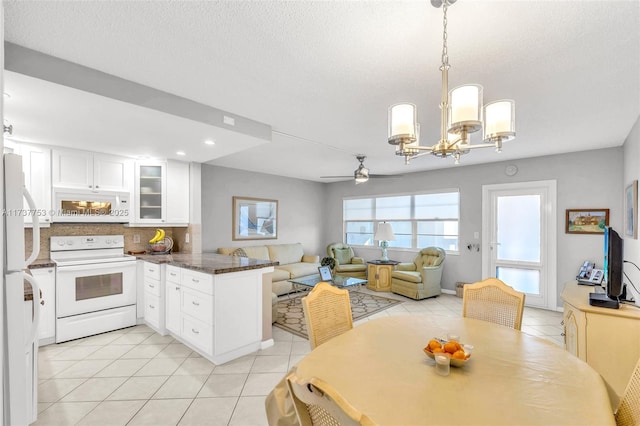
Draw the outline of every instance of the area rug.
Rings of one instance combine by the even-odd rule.
[[[300,299],[308,293],[300,293],[290,297],[286,296],[281,296],[277,304],[278,316],[274,325],[301,337],[308,338],[301,301]],[[354,322],[358,320],[382,311],[398,304],[402,303],[402,301],[386,298],[381,296],[353,291],[349,291],[353,318]]]

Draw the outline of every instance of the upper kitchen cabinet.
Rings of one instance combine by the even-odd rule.
[[[143,225],[186,226],[189,222],[189,183],[189,163],[170,160],[166,162],[142,161],[136,162],[135,170],[134,201],[134,213],[131,224]]]
[[[32,197],[36,207],[40,225],[47,227],[51,222],[50,212],[52,207],[51,188],[51,149],[41,146],[21,143],[16,148],[16,153],[22,156],[23,170],[25,178],[25,185]],[[24,221],[26,226],[31,226],[33,215],[24,216]],[[27,205],[25,200],[25,209],[30,209]]]
[[[83,189],[88,189],[94,192],[109,191],[130,192],[130,185],[132,160],[127,158],[104,154],[100,154],[83,151],[54,149],[52,155],[52,187]]]

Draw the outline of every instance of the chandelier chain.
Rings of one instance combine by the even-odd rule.
[[[448,59],[447,36],[447,22],[448,22],[447,18],[448,2],[445,0],[443,3],[443,37],[442,62],[442,67],[449,67]]]

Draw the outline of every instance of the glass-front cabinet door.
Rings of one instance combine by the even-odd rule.
[[[136,169],[136,183],[135,187],[136,197],[136,222],[141,223],[161,223],[165,221],[166,215],[166,163],[162,162],[156,163],[138,163]]]

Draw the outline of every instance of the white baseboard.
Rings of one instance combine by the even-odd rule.
[[[441,292],[447,294],[455,295],[457,293],[453,290],[445,289],[441,289]]]
[[[263,350],[272,346],[274,346],[274,341],[272,338],[261,342],[260,347],[261,350]]]

